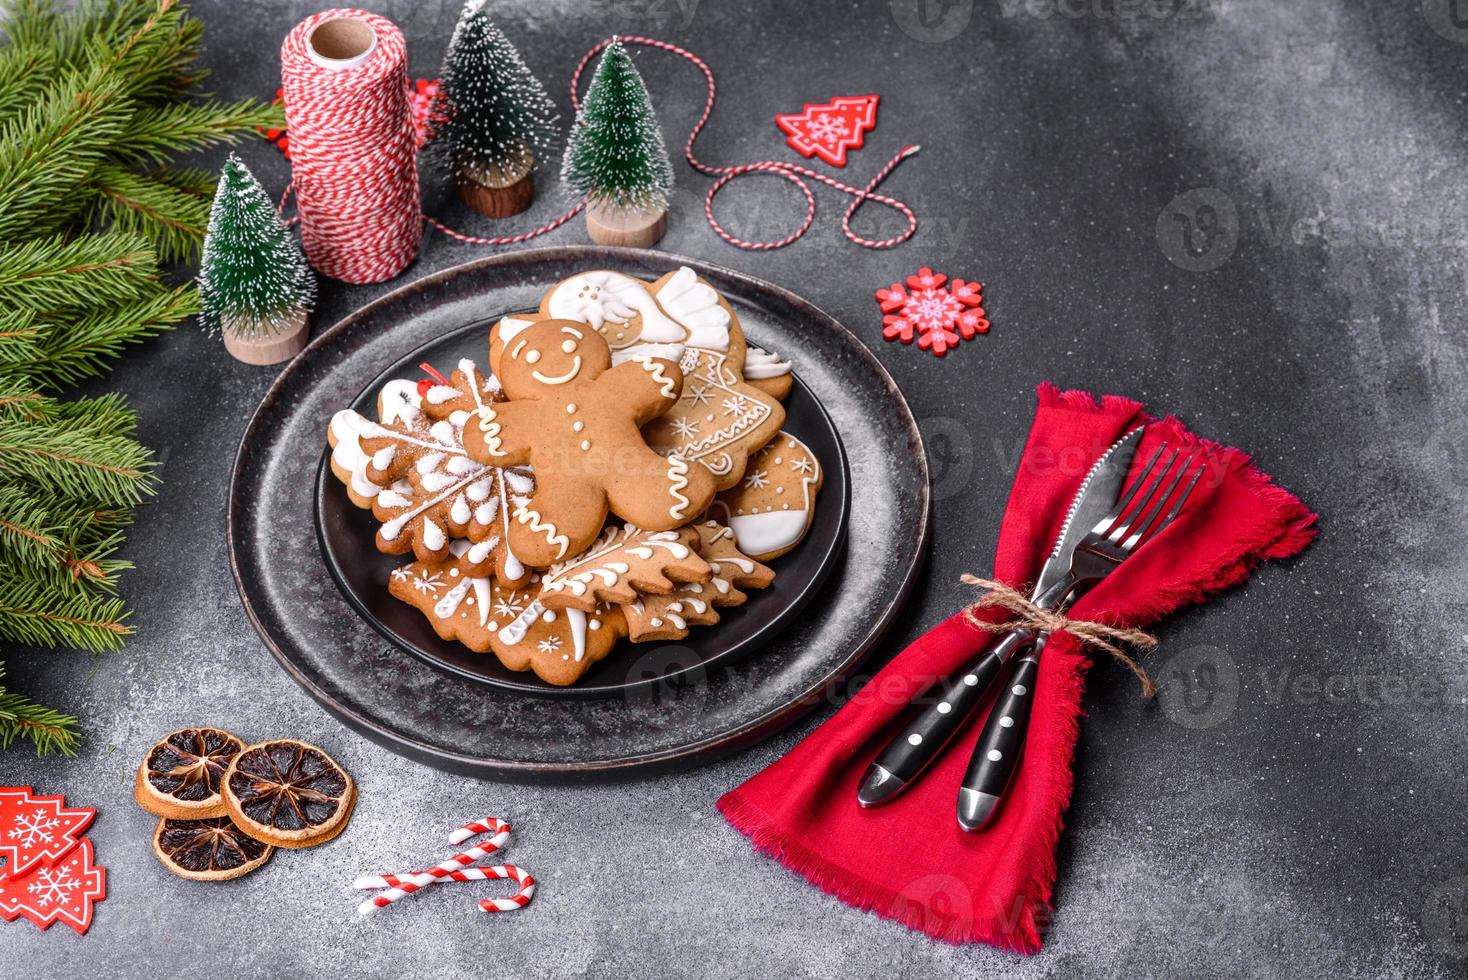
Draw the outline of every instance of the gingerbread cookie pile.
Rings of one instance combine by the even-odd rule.
[[[782,429],[792,378],[789,362],[747,343],[734,312],[716,290],[685,266],[651,284],[610,270],[582,273],[554,286],[536,311],[505,317],[491,328],[487,369],[466,358],[446,377],[392,381],[379,393],[376,421],[345,409],[330,422],[331,466],[353,503],[375,514],[378,550],[414,559],[393,570],[386,585],[392,595],[422,611],[440,637],[495,656],[511,671],[531,670],[549,684],[572,685],[625,638],[634,643],[683,639],[693,627],[716,627],[720,608],[743,604],[749,590],[769,587],[776,573],[764,564],[796,547],[811,525],[823,467],[806,445]]]

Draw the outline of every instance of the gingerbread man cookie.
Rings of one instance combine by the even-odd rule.
[[[492,652],[511,671],[531,670],[548,683],[559,685],[571,684],[607,655],[626,632],[626,621],[618,608],[597,604],[589,611],[547,609],[539,600],[540,576],[532,572],[523,586],[514,589],[488,577],[476,576],[465,565],[466,542],[455,542],[452,558],[436,563],[413,562],[392,571],[389,593],[420,610],[441,639],[459,642],[479,653]]]
[[[644,440],[640,427],[666,411],[677,399],[682,376],[676,364],[659,359],[629,361],[613,367],[609,347],[598,333],[577,322],[551,319],[514,327],[507,319],[498,325],[496,374],[509,400],[480,407],[464,427],[464,446],[474,461],[501,466],[531,465],[537,489],[531,500],[512,515],[509,545],[525,564],[542,568],[580,553],[597,538],[609,512],[648,531],[676,529],[703,511],[716,489],[709,473],[675,453],[660,456]]]
[[[710,516],[729,526],[741,551],[760,561],[768,561],[789,551],[804,537],[814,517],[814,502],[823,482],[823,471],[816,457],[804,443],[783,431],[771,443],[751,458],[740,486],[720,493],[709,511]]]

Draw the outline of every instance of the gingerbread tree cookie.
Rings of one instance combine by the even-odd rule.
[[[638,593],[664,594],[673,592],[675,582],[705,582],[711,575],[709,564],[698,555],[699,534],[687,527],[668,531],[649,532],[628,524],[610,528],[584,553],[569,561],[551,566],[542,578],[542,599],[547,607],[590,610],[596,602],[628,603],[636,600]]]
[[[607,655],[626,632],[626,623],[620,609],[596,603],[590,610],[548,610],[540,601],[540,576],[532,572],[520,588],[510,588],[491,578],[473,574],[465,564],[465,543],[455,542],[450,559],[434,563],[412,562],[393,571],[388,589],[392,595],[422,611],[439,637],[461,643],[479,653],[493,653],[511,671],[531,670],[546,682],[558,685],[571,684]]]
[[[674,530],[703,511],[715,490],[711,475],[677,454],[659,455],[643,439],[640,427],[675,404],[683,377],[676,364],[659,359],[631,361],[612,367],[609,347],[600,335],[573,321],[544,320],[513,329],[506,320],[497,327],[501,349],[496,372],[509,400],[480,407],[464,427],[464,446],[475,461],[502,466],[532,465],[536,481],[536,494],[513,515],[509,539],[512,550],[528,565],[541,568],[579,554],[597,538],[609,512],[648,531]]]
[[[741,589],[764,589],[774,582],[774,571],[742,554],[734,542],[732,530],[713,521],[705,521],[695,527],[699,536],[698,553],[709,563],[711,575],[706,583],[680,583],[672,593],[640,595],[635,602],[622,605],[632,642],[683,640],[688,634],[690,625],[715,625],[720,618],[716,608],[742,605],[749,598]]]

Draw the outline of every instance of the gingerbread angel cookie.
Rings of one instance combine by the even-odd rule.
[[[634,601],[639,593],[664,594],[674,592],[675,582],[698,583],[709,581],[711,568],[698,552],[699,535],[691,528],[654,532],[627,525],[609,528],[585,552],[573,559],[552,566],[542,577],[542,600],[547,607],[590,610],[597,602],[626,603]]]
[[[645,427],[649,443],[659,450],[699,462],[709,470],[720,490],[735,486],[742,476],[749,455],[773,438],[784,422],[784,410],[777,399],[744,381],[746,344],[736,317],[721,296],[686,267],[661,278],[652,288],[659,303],[690,332],[680,364],[685,379],[676,405]]]
[[[754,345],[748,345],[743,372],[746,382],[782,402],[788,395],[793,383],[791,363],[774,353]]]
[[[749,597],[740,589],[764,589],[774,582],[774,571],[743,554],[734,542],[732,531],[714,521],[703,521],[696,528],[699,535],[698,553],[710,564],[710,579],[703,583],[682,583],[670,594],[640,594],[635,602],[622,605],[632,642],[667,641],[682,639],[687,636],[691,625],[715,625],[720,618],[716,608],[742,605]]]
[[[662,456],[645,442],[640,426],[665,412],[677,399],[682,377],[677,365],[661,359],[634,360],[612,367],[609,347],[600,335],[577,322],[550,319],[515,327],[508,319],[498,324],[496,373],[508,400],[479,407],[464,428],[464,446],[474,461],[501,466],[531,465],[537,488],[529,502],[513,513],[508,544],[526,565],[542,568],[579,554],[598,537],[609,512],[650,531],[673,530],[702,512],[716,491],[710,474],[673,451]]]
[[[814,502],[823,482],[823,471],[817,458],[804,443],[783,431],[770,444],[751,457],[740,486],[720,493],[709,510],[709,515],[731,528],[740,549],[757,560],[768,561],[789,551],[804,537],[814,517]]]
[[[539,310],[544,317],[582,322],[599,332],[609,345],[614,365],[639,357],[662,357],[676,362],[682,354],[682,345],[689,331],[660,307],[645,282],[616,272],[597,270],[580,274],[556,284],[543,299]]]
[[[437,563],[412,562],[393,571],[389,587],[390,594],[420,610],[440,638],[461,643],[478,653],[492,652],[511,671],[531,670],[546,682],[562,686],[576,681],[595,663],[604,658],[626,632],[625,619],[617,608],[598,604],[589,611],[546,609],[539,601],[540,577],[533,572],[520,588],[509,587],[489,577],[475,575],[465,564],[466,543],[455,542],[452,557]]]

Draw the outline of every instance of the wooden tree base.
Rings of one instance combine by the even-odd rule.
[[[497,168],[467,168],[457,179],[458,194],[462,202],[475,211],[487,217],[502,218],[521,213],[530,207],[534,199],[534,180],[533,167],[528,164],[508,172]]]
[[[667,228],[667,208],[642,211],[613,208],[602,205],[590,205],[586,212],[587,229],[592,241],[598,244],[612,246],[651,247],[663,237]]]
[[[299,322],[282,332],[250,337],[231,332],[227,323],[222,331],[225,349],[239,361],[253,365],[272,365],[291,359],[303,349],[309,337],[309,323],[307,314],[303,311],[299,316]]]

